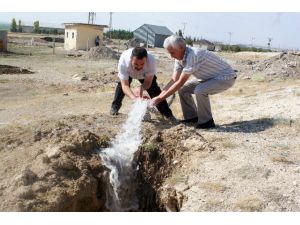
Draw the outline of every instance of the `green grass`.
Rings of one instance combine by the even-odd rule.
[[[0,84],[4,84],[9,82],[9,80],[5,79],[0,79]]]
[[[140,148],[145,151],[154,151],[158,150],[158,146],[156,144],[148,143],[147,143],[142,145],[141,144]]]

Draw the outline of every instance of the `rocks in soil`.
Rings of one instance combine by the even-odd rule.
[[[84,54],[83,58],[88,59],[94,60],[105,59],[114,59],[118,60],[120,57],[121,53],[118,52],[114,50],[113,49],[106,46],[96,46],[98,47],[94,47],[90,48],[90,50]]]

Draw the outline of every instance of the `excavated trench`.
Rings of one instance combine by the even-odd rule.
[[[136,196],[138,201],[138,208],[129,211],[149,212],[153,212],[166,211],[164,204],[160,199],[158,193],[164,179],[170,174],[172,170],[172,166],[168,162],[172,162],[172,154],[167,154],[163,153],[158,145],[150,143],[143,143],[135,153],[134,158],[132,164],[133,171],[134,171],[132,183],[134,187]],[[102,165],[102,169],[99,172],[103,171],[102,176],[98,176],[99,187],[98,192],[99,190],[98,196],[104,200],[103,206],[95,211],[110,211],[106,206],[105,201],[109,200],[103,196],[107,196],[107,189],[111,189],[109,179],[109,169]],[[128,189],[127,192],[132,193]],[[123,189],[123,191],[127,191]]]
[[[107,192],[110,188],[109,170],[104,164],[99,154],[100,149],[108,148],[113,137],[105,134],[84,129],[76,128],[72,125],[60,123],[54,128],[42,129],[34,134],[33,141],[25,151],[30,152],[40,148],[33,160],[30,159],[22,171],[12,177],[10,185],[6,187],[2,186],[3,194],[1,200],[0,209],[4,211],[113,211],[106,207],[108,201]],[[148,123],[148,127],[142,129],[142,142],[134,154],[132,166],[134,173],[130,182],[135,185],[135,193],[138,204],[132,211],[180,211],[184,196],[164,183],[169,176],[180,167],[181,161],[186,154],[190,154],[194,151],[209,149],[209,147],[201,135],[196,132],[193,128],[182,125],[173,125],[160,130],[155,128],[155,124]],[[128,190],[123,189],[125,197]],[[12,139],[8,144],[12,145]]]
[[[22,68],[14,66],[6,65],[1,65],[0,63],[0,75],[3,74],[31,74],[35,73],[31,71],[24,68]]]

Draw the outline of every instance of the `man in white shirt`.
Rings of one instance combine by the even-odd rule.
[[[162,92],[156,81],[156,68],[155,59],[152,54],[148,54],[146,49],[142,47],[135,47],[127,50],[123,52],[119,60],[118,67],[118,76],[120,79],[116,87],[114,99],[111,106],[110,115],[118,115],[118,112],[121,107],[123,99],[125,95],[134,100],[143,97],[143,91],[146,90],[151,98],[158,96]],[[162,115],[167,119],[171,120],[175,120],[175,119],[165,99],[157,104],[157,108]],[[131,90],[130,85],[133,79],[138,79],[141,84],[141,86],[135,90]]]
[[[206,50],[197,49],[186,46],[184,39],[174,35],[165,39],[164,43],[164,47],[175,60],[174,70],[172,78],[161,93],[161,94],[151,100],[151,105],[156,105],[177,91],[179,92],[180,101],[184,119],[182,122],[193,122],[197,123],[196,128],[201,129],[206,129],[215,127],[215,124],[212,115],[210,103],[209,99],[209,95],[216,94],[226,90],[231,87],[232,87],[235,82],[236,76],[235,72],[229,64],[216,55]],[[191,94],[195,94],[197,102],[197,107],[196,105]],[[188,80],[192,74],[196,79]]]

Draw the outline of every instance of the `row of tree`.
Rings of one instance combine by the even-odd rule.
[[[40,28],[40,26],[39,21],[34,21],[33,26],[33,31],[34,33],[53,34],[55,35],[58,34],[58,30],[54,28]],[[22,24],[21,20],[18,20],[18,24],[17,26],[16,20],[17,19],[13,18],[11,23],[10,30],[12,32],[23,32]]]
[[[120,30],[113,30],[105,32],[104,35],[105,37],[115,39],[128,40],[132,38],[133,38],[133,32],[125,30],[124,30],[118,29]]]
[[[18,21],[18,27],[17,25],[15,17],[14,19],[13,17],[12,22],[10,27],[10,31],[13,32],[22,32],[22,29],[21,20]]]
[[[18,23],[18,24],[17,26],[16,20],[17,19],[13,18],[11,23],[10,30],[12,32],[21,32],[23,31],[22,24],[21,20],[19,18]],[[38,33],[40,32],[39,21],[34,21],[33,26],[33,31],[34,33]]]
[[[238,45],[227,45],[223,44],[222,46],[221,44],[221,50],[224,51],[239,52],[244,51],[261,52],[271,52],[271,50],[269,49],[258,48],[252,47],[246,47]]]

